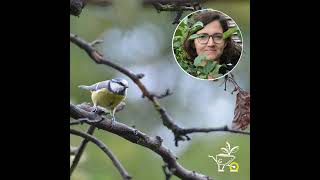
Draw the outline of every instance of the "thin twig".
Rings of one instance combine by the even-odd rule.
[[[155,2],[152,3],[152,4],[159,14],[161,11],[160,12],[161,7],[161,3]]]
[[[77,166],[81,157],[88,142],[88,140],[87,139],[83,139],[76,153],[71,166],[70,171],[70,177]],[[88,134],[92,135],[94,132],[95,128],[94,126],[90,126],[87,131],[87,135]]]
[[[171,178],[173,173],[172,172],[168,167],[168,164],[166,164],[162,166],[163,171],[165,175],[165,180],[170,180],[170,178]]]
[[[174,93],[169,90],[171,89],[167,89],[165,92],[165,93],[157,95],[154,94],[154,95],[157,99],[161,99],[165,97],[169,96],[173,94]]]
[[[228,126],[223,126],[225,127],[213,128],[193,128],[183,129],[179,132],[185,135],[187,134],[196,133],[201,133],[218,132],[224,131],[227,132],[236,133],[240,134],[249,135],[251,134],[249,132],[239,131],[233,130],[228,128]]]
[[[195,2],[194,4],[192,3],[183,1],[179,2],[171,2],[173,1],[165,3],[156,2],[152,2],[152,4],[159,14],[162,11],[172,11],[176,12],[176,15],[174,19],[172,24],[178,24],[180,21],[180,19],[184,11],[195,11],[197,10],[197,6]],[[197,4],[199,4],[198,2]]]
[[[183,13],[183,9],[181,9],[176,12],[176,16],[172,24],[179,24],[180,20],[181,17]]]
[[[192,1],[198,1],[195,3],[199,3],[204,1],[206,0],[143,0],[144,3],[152,3],[156,2],[164,4],[172,3],[187,4],[191,4]]]
[[[229,75],[225,76],[228,78],[226,79],[230,81],[228,82],[230,82],[234,85],[236,90],[233,91],[233,92],[238,90],[239,91],[243,91],[243,89],[239,86],[237,82],[235,81],[234,76],[231,72],[229,77]]]
[[[93,136],[87,133],[82,132],[74,129],[70,129],[70,133],[81,137],[85,139],[86,141],[90,141],[97,145],[111,160],[116,168],[117,168],[121,175],[123,180],[129,180],[132,178],[125,169],[120,162],[112,152],[104,143]]]
[[[148,5],[156,3],[167,4],[171,3],[175,3],[190,4],[190,1],[192,0],[142,0],[143,4]],[[112,0],[89,0],[88,3],[97,5],[106,6],[112,5]],[[202,2],[206,0],[197,0],[198,2]]]
[[[155,10],[162,11],[179,11],[177,12],[182,11],[182,12],[185,11],[194,11],[194,8],[189,6],[177,6],[169,4],[170,5],[163,5],[159,3],[155,6],[155,5],[153,6],[157,9]]]
[[[99,44],[103,43],[103,40],[98,39],[93,41],[89,44],[94,47],[95,46]]]
[[[77,120],[71,120],[70,122],[70,126],[75,125],[83,124],[84,120],[85,121],[87,120],[79,119]]]

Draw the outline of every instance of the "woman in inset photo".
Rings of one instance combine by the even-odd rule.
[[[213,80],[222,77],[233,69],[239,61],[242,50],[241,42],[242,42],[239,29],[232,19],[218,11],[210,10],[202,10],[189,15],[184,19],[178,26],[174,35],[173,42],[173,50],[177,61],[184,71],[197,78]]]

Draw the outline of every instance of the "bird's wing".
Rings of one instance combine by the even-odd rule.
[[[96,89],[94,90],[99,90],[103,88],[109,89],[108,88],[110,81],[111,80],[107,80],[105,81],[101,81],[103,82],[96,83],[96,88],[95,86]]]
[[[99,82],[89,86],[84,85],[80,85],[79,88],[80,88],[92,91],[96,91],[103,88],[107,88],[108,86],[109,80],[107,80],[105,81]]]

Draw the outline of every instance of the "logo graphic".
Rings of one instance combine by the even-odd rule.
[[[238,163],[233,161],[236,157],[233,155],[232,154],[237,152],[239,150],[239,146],[234,146],[236,147],[231,148],[230,144],[227,141],[226,143],[226,148],[222,147],[221,150],[224,152],[214,156],[216,157],[209,155],[208,157],[212,158],[217,164],[218,166],[218,172],[224,172],[224,170],[225,166],[229,166],[230,172],[238,172],[239,168],[239,164]]]

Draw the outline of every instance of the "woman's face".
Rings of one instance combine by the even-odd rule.
[[[212,35],[205,44],[202,38],[202,40],[198,38],[194,40],[196,51],[198,55],[203,55],[203,54],[207,56],[209,61],[210,60],[215,61],[219,61],[220,57],[223,53],[223,51],[227,43],[223,40],[217,40],[217,39],[221,38],[221,37],[223,33],[223,29],[219,21],[215,20],[210,23],[206,25],[203,29],[199,30],[196,34],[203,34],[214,35],[216,40],[213,40],[213,39]]]

